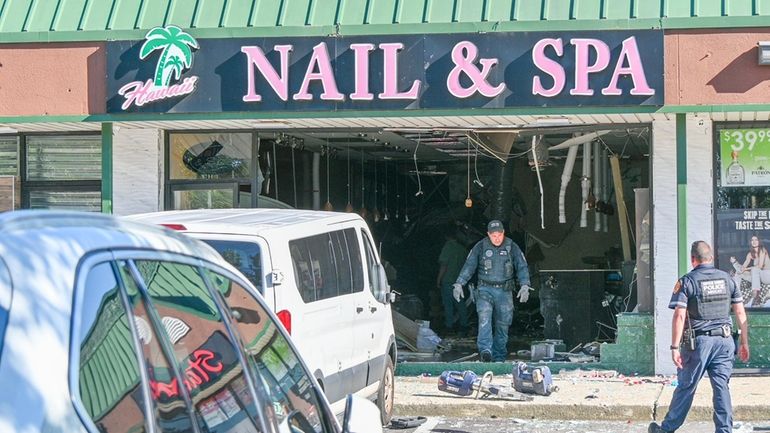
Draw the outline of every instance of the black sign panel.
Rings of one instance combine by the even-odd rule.
[[[663,105],[663,32],[659,30],[627,31],[522,32],[475,34],[386,35],[380,36],[199,39],[173,26],[151,30],[144,41],[111,41],[107,45],[107,111],[111,113],[136,112],[175,113],[220,112],[434,109]]]

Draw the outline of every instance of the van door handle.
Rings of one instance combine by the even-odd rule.
[[[375,313],[377,311],[377,307],[373,306],[370,306],[370,311],[371,313]]]
[[[356,312],[359,313],[363,312],[364,308],[360,306],[359,306],[357,307],[356,308]]]

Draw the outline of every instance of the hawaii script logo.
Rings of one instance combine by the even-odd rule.
[[[121,107],[125,111],[133,105],[141,107],[145,104],[174,97],[187,95],[195,92],[198,76],[188,76],[180,83],[181,74],[192,67],[193,53],[192,49],[199,49],[198,42],[190,35],[186,33],[176,26],[169,25],[165,27],[157,27],[150,30],[145,37],[145,41],[140,50],[140,59],[144,60],[155,51],[160,51],[160,57],[156,65],[154,77],[145,82],[133,81],[121,87],[118,93],[126,98]],[[171,86],[172,76],[177,83]]]

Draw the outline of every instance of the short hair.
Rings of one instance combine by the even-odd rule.
[[[714,258],[712,249],[708,243],[704,241],[700,240],[692,243],[691,250],[691,257],[694,258],[700,262],[708,262],[713,261],[713,257]]]

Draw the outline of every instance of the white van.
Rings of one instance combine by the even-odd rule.
[[[354,393],[375,400],[380,409],[383,426],[389,422],[393,410],[394,366],[396,358],[396,344],[390,303],[393,299],[372,237],[364,220],[357,214],[302,210],[274,209],[207,209],[199,210],[162,212],[130,216],[134,220],[163,225],[205,241],[248,278],[258,289],[284,325],[337,413],[343,412],[346,394]]]

